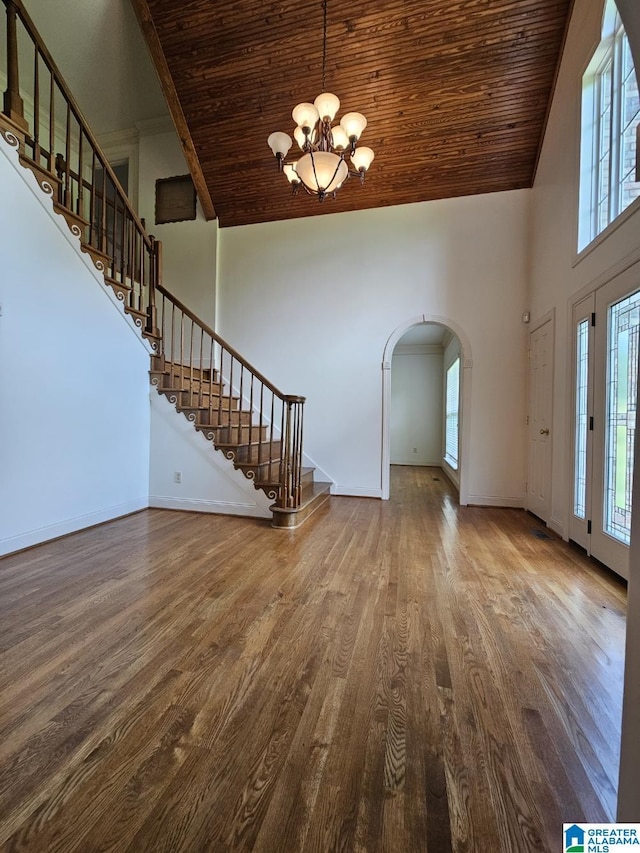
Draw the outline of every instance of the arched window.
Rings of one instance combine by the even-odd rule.
[[[627,37],[619,14],[613,0],[607,0],[603,20],[602,38],[583,77],[582,103],[579,230],[578,247],[581,251],[627,208],[640,194],[640,178],[638,158],[638,138],[640,119],[640,105],[637,79]]]

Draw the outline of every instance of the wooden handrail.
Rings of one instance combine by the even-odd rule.
[[[146,232],[145,223],[136,212],[24,7],[22,0],[2,0],[7,9],[7,88],[0,124],[18,144],[22,163],[32,169],[42,184],[55,187],[54,204],[78,236],[135,322],[149,340],[171,379],[176,378],[176,405],[205,414],[204,426],[214,431],[221,449],[284,509],[300,506],[302,475],[302,443],[304,396],[286,395],[162,285],[162,244]],[[33,45],[33,117],[32,128],[25,116],[19,81],[18,21]],[[42,146],[40,135],[43,115],[48,118],[48,138]],[[41,75],[48,84],[48,95],[42,96]],[[64,103],[62,113],[58,115],[60,100]]]
[[[183,313],[191,320],[198,325],[214,340],[221,346],[235,359],[254,375],[262,384],[284,401],[305,403],[306,398],[294,395],[286,395],[282,392],[272,383],[234,348],[230,345],[210,327],[199,318],[183,303],[161,284],[156,284],[156,290],[166,297]]]
[[[103,167],[113,182],[127,210],[150,249],[150,241],[143,224],[131,204],[114,171],[102,151],[98,142],[74,97],[67,86],[59,69],[32,21],[21,0],[2,0],[6,7],[14,6],[18,15],[49,71],[53,76],[71,111],[97,155]]]
[[[176,376],[178,383],[175,399],[185,409],[192,412],[195,421],[206,427],[211,424],[211,438],[216,444],[218,432],[222,435],[221,449],[251,476],[261,488],[265,488],[282,508],[295,508],[300,505],[302,477],[302,442],[304,397],[284,394],[248,361],[161,284],[157,280],[155,288],[158,298],[159,327],[161,332],[161,366],[172,376]],[[231,415],[234,401],[250,418],[248,424],[237,415],[238,445],[229,444],[229,434],[234,432]],[[202,389],[206,383],[218,384],[219,389],[216,393]],[[242,422],[247,435],[243,447],[240,438]],[[245,455],[253,464],[247,465],[237,454]]]

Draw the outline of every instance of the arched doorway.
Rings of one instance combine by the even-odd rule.
[[[432,315],[419,315],[396,328],[387,341],[384,351],[382,365],[383,380],[381,494],[384,500],[389,499],[391,454],[391,416],[392,362],[395,349],[402,339],[409,342],[434,339],[437,337],[437,329],[441,330],[439,339],[443,344],[443,383],[447,382],[446,371],[450,366],[444,357],[445,351],[448,347],[449,361],[453,363],[456,359],[455,353],[457,345],[459,376],[459,409],[458,413],[459,451],[456,462],[459,481],[459,499],[461,504],[468,504],[468,492],[467,481],[471,391],[471,369],[472,365],[470,346],[466,335],[457,325],[446,318]]]

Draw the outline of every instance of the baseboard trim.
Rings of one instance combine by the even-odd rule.
[[[406,460],[394,461],[392,460],[390,464],[399,466],[422,467],[434,467],[441,468],[441,460],[439,459],[432,461],[417,461],[408,459]]]
[[[6,556],[68,535],[95,526],[123,517],[147,508],[149,504],[146,496],[141,498],[71,518],[64,521],[31,530],[13,537],[0,540],[0,556]]]
[[[565,526],[563,522],[560,518],[552,516],[548,523],[548,527],[559,536],[562,540],[568,541],[568,537],[565,532]]]
[[[153,508],[226,515],[263,518],[267,519],[271,518],[271,513],[254,503],[250,503],[195,499],[184,499],[164,496],[152,495],[149,498],[149,507]]]
[[[524,509],[524,496],[500,496],[488,495],[468,494],[468,505],[496,507]]]
[[[345,486],[334,484],[331,489],[331,494],[338,496],[358,497],[382,499],[382,492],[381,488],[373,488],[350,486]]]

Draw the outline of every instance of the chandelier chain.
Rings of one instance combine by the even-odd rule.
[[[322,7],[323,5],[323,46],[322,69],[322,91],[326,91],[326,59],[327,37],[327,0],[323,0]]]
[[[335,198],[337,192],[350,176],[358,177],[364,183],[365,174],[374,158],[374,152],[368,147],[356,147],[361,135],[367,125],[366,117],[357,111],[344,114],[338,124],[331,126],[340,108],[340,100],[335,94],[326,91],[327,50],[328,34],[328,0],[317,0],[321,3],[323,14],[322,68],[322,91],[312,103],[303,102],[296,105],[291,114],[296,124],[294,135],[300,153],[287,159],[293,140],[287,133],[276,131],[269,135],[267,142],[276,158],[279,169],[290,182],[294,196],[301,186],[309,195],[314,195],[321,201],[330,196]]]

